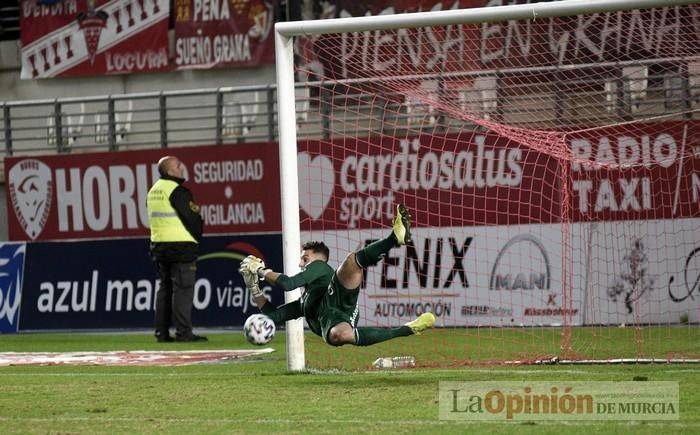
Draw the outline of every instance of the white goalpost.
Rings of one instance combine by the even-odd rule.
[[[298,37],[395,29],[414,29],[426,27],[477,24],[515,20],[534,21],[555,17],[566,17],[599,13],[691,5],[700,1],[676,0],[563,0],[553,2],[401,14],[276,23],[275,28],[277,103],[278,120],[284,273],[291,275],[297,272],[301,240],[299,179],[298,154],[297,118],[295,100],[295,63],[294,40]],[[303,318],[286,323],[287,366],[289,371],[296,372],[306,370]],[[562,250],[561,266],[562,274],[572,274],[573,261],[566,252],[569,247],[568,226],[561,238]],[[563,277],[563,295],[558,312],[566,313],[573,307],[569,291],[571,276]],[[496,256],[496,262],[492,267],[491,286],[508,280],[496,275],[496,265],[506,249]],[[561,327],[565,330],[577,322],[568,314],[562,314]],[[285,294],[285,303],[300,298],[300,289]],[[509,130],[504,126],[505,135],[515,141],[522,131]],[[581,184],[576,184],[567,191],[580,193],[585,191]],[[576,171],[571,165],[562,165],[561,174]],[[480,127],[491,128],[492,122],[489,117],[485,117]],[[602,243],[590,236],[586,235],[588,243]],[[575,156],[584,160],[588,156],[582,151]],[[472,304],[468,311],[486,305]],[[589,302],[587,297],[583,304],[585,310]],[[630,191],[629,183],[622,187]],[[539,313],[533,307],[531,313]],[[489,97],[498,98],[495,93]],[[511,298],[508,303],[515,304]]]

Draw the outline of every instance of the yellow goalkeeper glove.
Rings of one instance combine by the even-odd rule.
[[[249,271],[254,275],[258,277],[263,281],[265,274],[271,270],[266,268],[263,260],[252,255],[250,255],[243,260],[242,265],[245,264]]]
[[[262,291],[259,286],[259,281],[257,275],[253,274],[249,269],[247,264],[242,261],[239,268],[239,272],[243,278],[247,289],[253,297],[261,296],[263,295]]]

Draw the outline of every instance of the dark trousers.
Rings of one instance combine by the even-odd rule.
[[[155,323],[156,335],[167,336],[170,326],[175,326],[177,337],[190,337],[192,333],[192,323],[191,316],[193,303],[194,287],[196,276],[196,267],[195,262],[182,263],[178,262],[170,263],[157,261],[158,273],[160,280],[160,286],[156,296],[156,308]]]

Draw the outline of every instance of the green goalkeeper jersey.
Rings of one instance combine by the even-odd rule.
[[[320,260],[316,260],[308,264],[303,271],[291,277],[287,277],[283,275],[279,278],[277,284],[286,291],[292,290],[301,286],[305,287],[300,302],[303,315],[305,317],[310,328],[314,333],[320,336],[322,335],[322,329],[318,318],[320,305],[325,293],[326,293],[334,272],[333,268],[325,262]]]

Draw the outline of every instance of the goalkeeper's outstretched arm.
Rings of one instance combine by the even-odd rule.
[[[266,272],[258,275],[263,279],[270,284],[280,287],[285,291],[290,291],[308,284],[312,281],[312,274],[303,271],[291,277],[281,273],[275,272],[270,269],[266,269]]]
[[[269,317],[276,323],[280,323],[296,319],[303,316],[303,313],[300,300],[296,300],[282,305],[276,308],[268,301],[263,297],[265,301],[262,305],[258,305],[260,311]]]
[[[303,312],[301,301],[297,300],[280,306],[276,308],[268,301],[259,286],[259,279],[263,279],[264,275],[269,275],[270,279],[268,282],[279,285],[287,290],[286,285],[293,285],[298,281],[303,280],[303,277],[295,277],[291,279],[281,274],[266,269],[263,261],[254,256],[247,256],[241,263],[239,271],[244,280],[246,287],[259,309],[276,323],[281,323],[290,320],[296,319],[303,316]]]
[[[252,296],[255,303],[261,312],[265,314],[269,317],[276,323],[281,323],[290,320],[296,319],[303,316],[303,311],[300,300],[296,300],[286,304],[284,304],[276,308],[272,305],[264,295],[259,286],[257,276],[246,276],[246,287]]]
[[[266,268],[263,261],[254,257],[252,259],[246,262],[249,270],[257,275],[261,279],[272,285],[280,287],[285,291],[290,291],[300,287],[305,286],[317,278],[316,273],[307,269],[297,274],[290,277],[282,273],[276,272],[269,268]]]

